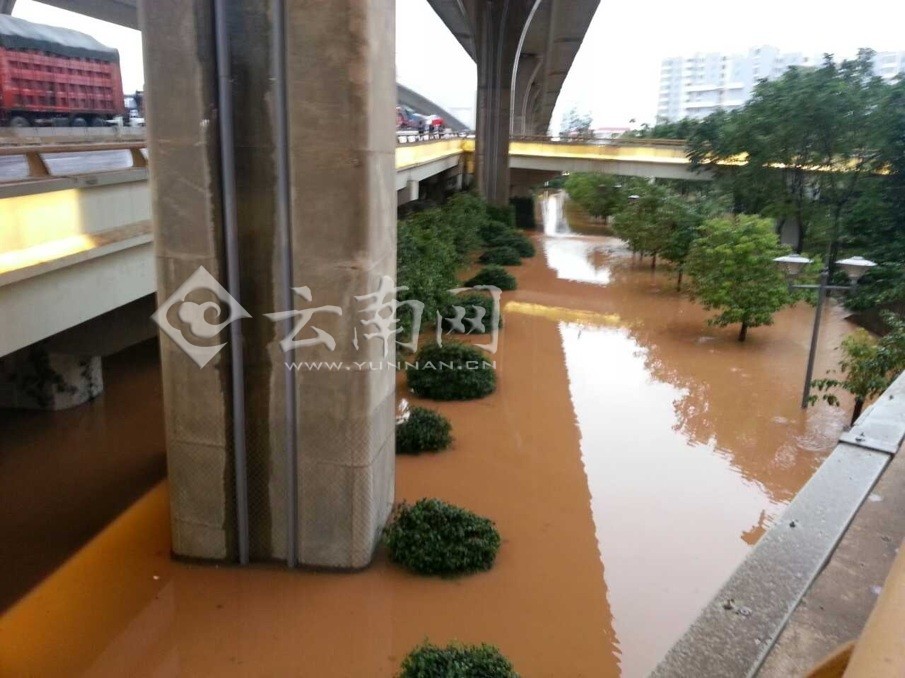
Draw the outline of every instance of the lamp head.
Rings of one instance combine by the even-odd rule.
[[[796,278],[812,260],[799,254],[791,254],[779,257],[773,260],[788,278]]]
[[[857,282],[861,277],[877,264],[860,256],[855,256],[835,262],[847,275],[853,283]]]

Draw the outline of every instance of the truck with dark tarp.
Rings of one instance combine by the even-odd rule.
[[[125,115],[119,55],[117,50],[106,46],[87,34],[69,29],[42,25],[0,14],[0,126],[25,127],[36,125],[48,125],[82,127],[91,126],[105,126],[116,117]]]

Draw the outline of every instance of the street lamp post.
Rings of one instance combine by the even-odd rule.
[[[818,284],[794,284],[793,282],[797,277],[812,260],[798,254],[793,254],[775,258],[774,260],[786,275],[789,289],[817,289],[817,301],[801,403],[801,408],[806,410],[810,399],[810,390],[818,340],[823,306],[828,292],[834,290],[848,292],[854,289],[859,279],[876,264],[859,256],[855,256],[844,260],[837,261],[836,265],[847,274],[850,281],[849,285],[829,285],[829,269],[825,267],[821,272]]]

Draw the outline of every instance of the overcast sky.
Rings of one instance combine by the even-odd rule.
[[[622,126],[634,117],[638,123],[654,121],[660,62],[664,57],[690,54],[696,51],[744,51],[754,45],[773,45],[785,51],[799,51],[807,54],[827,52],[850,57],[862,46],[883,50],[905,50],[905,3],[899,0],[763,0],[743,4],[721,0],[652,0],[636,2],[602,0],[561,94],[553,124],[557,129],[562,112],[574,106],[593,115],[595,126]],[[424,0],[397,0],[397,77],[400,82],[425,95],[469,123],[473,123],[476,75],[474,64]],[[141,89],[144,83],[139,33],[39,4],[31,0],[18,0],[13,15],[38,22],[68,27],[90,33],[104,43],[119,49],[122,61],[125,90]]]

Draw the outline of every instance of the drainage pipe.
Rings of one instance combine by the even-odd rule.
[[[226,258],[227,290],[237,303],[241,303],[236,191],[234,132],[234,119],[227,12],[228,0],[213,0],[216,54],[216,65],[218,77],[218,112],[221,170],[221,190]],[[243,354],[243,340],[240,322],[236,321],[229,324],[230,337],[233,438],[238,551],[240,564],[247,564],[249,560],[248,496],[247,481],[245,389]]]
[[[277,244],[281,266],[281,293],[284,309],[293,309],[292,282],[292,251],[288,134],[288,116],[286,71],[285,0],[272,0],[272,24],[273,28],[272,51],[276,177],[276,214]],[[297,473],[296,448],[297,442],[296,419],[296,397],[294,371],[286,369],[284,384],[285,471],[286,475],[286,565],[291,568],[297,566],[297,527],[298,519],[297,496]],[[293,332],[293,320],[287,317],[285,325],[285,337]]]

